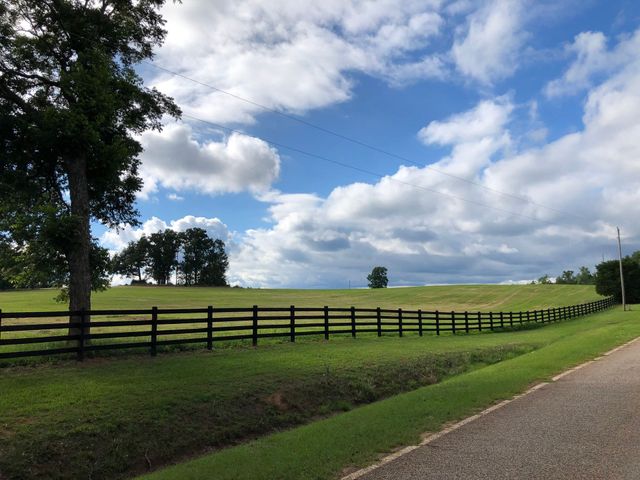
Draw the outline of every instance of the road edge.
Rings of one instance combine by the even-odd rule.
[[[541,382],[531,387],[525,391],[510,398],[495,404],[485,409],[478,413],[465,418],[435,433],[426,432],[421,435],[423,439],[420,443],[405,447],[384,457],[375,463],[371,465],[358,470],[340,478],[340,480],[355,480],[395,460],[452,432],[467,424],[472,422],[540,389],[549,384],[557,381],[584,367],[600,360],[640,340],[639,336],[602,354],[595,358],[584,362],[578,365],[560,373],[551,378],[549,382]]]

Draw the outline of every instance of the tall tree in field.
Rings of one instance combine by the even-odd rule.
[[[218,239],[212,239],[203,228],[190,228],[181,234],[182,240],[183,258],[180,267],[185,284],[190,285],[226,286],[226,271],[228,267],[228,259],[225,250],[224,242]]]
[[[128,277],[132,277],[140,283],[144,283],[148,264],[149,246],[149,241],[147,237],[143,235],[138,241],[132,241],[120,252],[115,255],[111,262],[111,272]]]
[[[199,280],[199,285],[214,286],[228,286],[226,278],[226,274],[229,264],[227,255],[225,251],[225,245],[223,241],[219,239],[215,239],[212,243],[205,258],[205,264]]]
[[[68,289],[70,310],[90,309],[92,274],[90,221],[96,220],[110,227],[136,223],[135,195],[142,185],[138,170],[142,148],[135,136],[148,129],[160,129],[162,115],[180,116],[179,110],[172,100],[153,89],[146,88],[133,68],[135,64],[152,56],[153,48],[161,44],[165,35],[164,22],[158,11],[165,0],[3,0],[0,6],[0,230],[12,240],[22,244],[44,242],[63,255],[69,275]]]
[[[167,229],[162,232],[153,233],[148,238],[147,255],[148,269],[153,279],[160,285],[165,285],[170,283],[171,276],[178,264],[178,254],[181,244],[181,235],[171,229]]]
[[[204,229],[200,228],[190,228],[181,233],[183,252],[183,258],[180,267],[185,285],[195,285],[199,284],[203,270],[206,264],[207,254],[213,245],[213,241]]]
[[[388,284],[387,268],[382,266],[377,266],[373,268],[371,273],[367,276],[368,284],[369,288],[386,288]]]

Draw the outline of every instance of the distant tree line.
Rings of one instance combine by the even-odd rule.
[[[556,284],[568,284],[595,285],[597,293],[608,296],[612,296],[620,303],[622,299],[620,277],[620,263],[617,259],[602,262],[596,266],[596,272],[592,273],[587,267],[581,267],[576,275],[573,270],[566,270],[554,280]],[[640,303],[640,251],[637,251],[632,254],[622,259],[623,275],[625,286],[625,294],[627,303]],[[548,274],[531,283],[544,284],[548,284],[553,283]]]
[[[139,240],[130,242],[122,251],[114,256],[111,263],[111,273],[119,274],[133,279],[132,283],[146,283],[149,278],[159,285],[171,284],[171,278],[177,274],[177,282],[189,286],[227,286],[226,275],[228,267],[228,259],[223,241],[209,237],[206,231],[200,228],[190,228],[183,232],[176,232],[170,229],[164,231],[142,236]]]
[[[191,228],[183,232],[176,232],[167,228],[165,231],[142,236],[139,240],[130,242],[121,252],[110,258],[108,250],[100,246],[93,239],[91,251],[92,287],[95,291],[109,287],[111,275],[118,274],[131,278],[133,283],[144,284],[151,279],[159,285],[168,285],[177,273],[178,282],[184,285],[215,286],[227,286],[226,275],[229,263],[223,240],[210,238],[206,231],[200,228]],[[30,242],[19,243],[0,237],[0,289],[45,288],[63,288],[58,300],[66,300],[67,294],[66,287],[69,281],[69,273],[65,257],[46,243]]]
[[[572,270],[564,270],[561,275],[555,278],[555,283],[550,276],[546,274],[531,282],[533,284],[550,284],[554,283],[559,284],[592,285],[596,284],[596,277],[587,266],[581,266],[577,274]]]

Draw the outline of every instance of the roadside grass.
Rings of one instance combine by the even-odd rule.
[[[280,290],[180,287],[116,287],[93,295],[93,309],[144,309],[156,306],[163,308],[180,308],[213,306],[222,307],[251,307],[254,303],[264,307],[287,307],[292,304],[301,307],[321,307],[325,305],[337,307],[371,307],[436,310],[449,311],[521,311],[582,303],[600,298],[592,286],[560,285],[460,285],[388,289],[346,290]],[[41,290],[0,292],[0,307],[3,312],[64,310],[64,306],[53,302],[55,290]],[[123,326],[119,327],[93,327],[93,334],[139,332],[141,336],[120,339],[94,340],[93,344],[112,343],[150,342],[150,326]],[[164,350],[186,350],[201,349],[206,343],[206,333],[164,334],[163,331],[179,328],[201,328],[204,324],[184,324],[178,327],[174,325],[161,325],[158,330],[162,340],[178,340],[197,337],[202,339],[202,343],[185,346],[164,348]],[[0,336],[5,340],[29,337],[54,337],[68,334],[66,329],[45,329],[29,332],[2,332]],[[55,342],[0,346],[0,352],[64,348],[66,342]],[[67,316],[47,319],[3,319],[3,325],[68,322]],[[27,358],[20,360],[0,361],[0,364],[26,364],[43,362],[43,357]],[[93,319],[99,321],[122,320],[122,316],[110,315]],[[261,330],[262,334],[289,333],[281,328],[277,330]],[[119,355],[131,352],[103,351],[96,355]],[[277,320],[266,322],[288,328],[288,321]],[[196,318],[204,315],[169,315],[170,318]],[[148,319],[148,315],[125,316],[134,321]],[[287,341],[282,339],[261,339],[261,344]],[[215,337],[235,335],[239,332],[218,332]],[[250,341],[235,341],[226,346],[246,345]],[[250,322],[234,322],[238,326],[250,327]],[[297,332],[310,331],[305,326],[299,326]],[[245,316],[249,314],[237,313],[228,316]],[[321,334],[320,328],[311,329]]]
[[[0,376],[0,423],[0,471],[3,479],[122,478],[194,453],[231,445],[280,429],[286,428],[441,380],[446,377],[530,351],[532,345],[506,342],[485,334],[477,343],[461,338],[446,342],[422,342],[416,337],[404,341],[394,338],[375,340],[343,340],[210,353],[203,352],[150,359],[95,360],[80,364],[2,369]]]
[[[473,370],[523,353],[522,358],[531,358],[531,350],[563,344],[562,350],[575,353],[556,364],[552,357],[546,368],[554,371],[591,352],[591,337],[607,345],[640,332],[629,318],[608,312],[541,328],[491,334],[365,338],[340,338],[296,344],[270,344],[257,349],[243,348],[162,356],[94,359],[81,364],[73,362],[25,367],[0,368],[0,476],[4,479],[49,478],[123,478],[198,454],[236,444],[413,389]],[[416,435],[505,395],[516,391],[537,375],[546,356],[533,357],[532,370],[506,368],[506,384],[493,385],[494,377],[480,377],[481,392],[473,391],[475,383],[458,385],[460,396],[449,386],[427,399],[400,400],[402,413],[395,411],[393,397],[368,416],[361,408],[320,423],[265,438],[247,446],[230,448],[178,468],[187,470],[157,474],[165,478],[258,478],[330,478],[346,466],[372,459],[376,454],[413,439]],[[370,432],[358,422],[362,421],[374,429]]]
[[[624,313],[619,309],[534,330],[479,336],[463,337],[476,342],[488,338],[503,341],[538,344],[538,349],[505,361],[455,376],[438,383],[405,393],[291,430],[274,434],[236,447],[225,449],[143,476],[139,480],[196,479],[270,479],[333,479],[355,468],[372,463],[381,455],[398,447],[419,442],[420,433],[438,431],[446,424],[472,414],[492,404],[521,392],[533,383],[549,379],[552,375],[582,362],[640,335],[640,313],[636,311]],[[428,344],[459,342],[460,338],[445,337]]]

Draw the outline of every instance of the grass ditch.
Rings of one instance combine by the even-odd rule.
[[[404,342],[395,339],[350,340],[294,346],[276,345],[259,350],[249,349],[216,353],[180,354],[158,361],[151,359],[96,359],[81,365],[60,363],[55,366],[2,368],[0,382],[0,477],[4,479],[63,479],[80,478],[103,479],[127,478],[189,455],[238,444],[278,430],[286,429],[422,386],[433,384],[451,376],[528,352],[534,347],[530,344],[456,345],[442,345],[427,353],[417,342]]]
[[[276,433],[246,444],[223,450],[141,477],[140,480],[195,480],[213,478],[217,480],[265,480],[277,478],[281,480],[312,480],[333,479],[346,472],[372,463],[381,455],[401,446],[418,443],[421,433],[438,431],[449,422],[459,420],[503,399],[512,397],[534,383],[548,379],[559,372],[600,354],[613,347],[640,335],[640,312],[636,311],[624,313],[619,309],[535,330],[499,334],[487,336],[533,341],[537,341],[540,347],[523,355],[482,368],[451,377],[441,382],[360,407],[339,415],[284,432]]]

